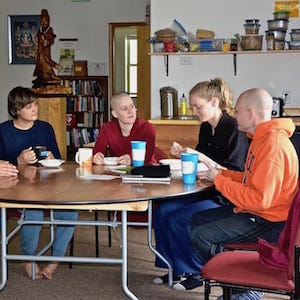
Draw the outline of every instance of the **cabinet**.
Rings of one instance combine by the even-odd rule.
[[[201,122],[195,119],[193,120],[181,120],[167,119],[169,120],[163,119],[158,118],[156,119],[151,119],[148,121],[155,126],[156,136],[156,145],[166,153],[170,155],[170,149],[173,142],[175,141],[179,143],[185,147],[189,147],[195,149],[198,142],[198,138]]]
[[[44,94],[38,93],[37,101],[39,109],[38,115],[38,119],[49,122],[52,126],[54,130],[59,150],[61,154],[62,159],[67,159],[66,134],[66,128],[65,124],[66,116],[66,95],[62,94]]]
[[[97,139],[99,128],[101,128],[104,122],[108,121],[108,76],[62,76],[63,86],[69,86],[71,91],[66,100],[66,126],[67,160],[73,160],[78,147],[81,147],[85,144],[93,142]]]

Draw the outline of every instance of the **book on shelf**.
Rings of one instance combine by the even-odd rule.
[[[72,128],[77,126],[77,119],[76,114],[72,113],[67,113],[66,116],[66,126],[68,127],[72,127]]]
[[[76,112],[72,114],[68,114],[67,119],[67,127],[81,127],[94,128],[98,128],[100,124],[102,128],[103,124],[103,113],[85,111],[83,112]]]
[[[86,144],[88,144],[96,141],[99,133],[98,129],[90,128],[73,128],[67,132],[67,145],[69,146],[78,147],[82,147]]]
[[[72,94],[75,95],[90,95],[102,97],[104,96],[104,92],[103,89],[100,84],[97,80],[81,79],[74,80],[74,78],[71,82],[72,90]]]
[[[70,131],[67,130],[66,133],[66,146],[68,146],[66,147],[71,146],[71,142]]]
[[[103,97],[93,96],[85,96],[79,95],[77,96],[68,96],[67,99],[67,112],[80,111],[103,112],[104,112],[104,101],[105,101]]]

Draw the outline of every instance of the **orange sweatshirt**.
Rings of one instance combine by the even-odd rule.
[[[243,212],[249,212],[262,217],[270,221],[286,221],[291,203],[298,190],[298,157],[295,149],[289,138],[295,130],[295,125],[291,119],[281,118],[262,123],[257,127],[254,135],[248,134],[248,137],[252,138],[243,172],[224,170],[216,176],[214,182],[217,189],[236,206],[234,210],[236,213]]]

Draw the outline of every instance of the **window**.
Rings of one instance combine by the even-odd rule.
[[[125,43],[125,90],[132,98],[136,98],[137,96],[137,36],[132,34],[126,36]]]

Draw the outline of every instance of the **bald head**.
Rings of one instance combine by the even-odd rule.
[[[271,95],[265,90],[260,88],[255,88],[247,90],[240,95],[237,101],[237,105],[239,105],[247,109],[252,109],[257,115],[261,121],[267,121],[271,119],[271,115],[273,104],[273,99]]]
[[[273,99],[269,93],[265,90],[260,88],[255,88],[247,90],[240,95],[237,101],[235,108],[235,115],[238,125],[239,130],[250,133],[254,134],[257,127],[260,123],[266,122],[271,120],[271,115],[273,104]]]
[[[128,101],[132,102],[132,100],[130,96],[128,94],[124,93],[118,93],[120,94],[116,94],[112,96],[110,103],[111,109],[114,110],[124,101],[128,102]]]

